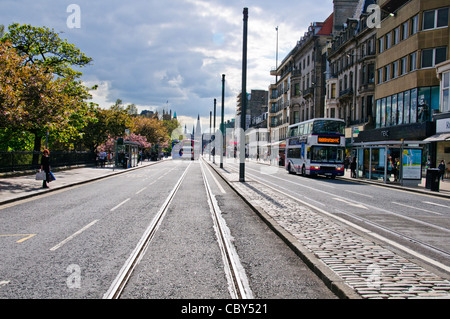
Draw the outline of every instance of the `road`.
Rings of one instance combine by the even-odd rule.
[[[137,264],[120,296],[124,299],[187,299],[228,299],[234,297],[212,215],[212,204],[215,200],[220,221],[225,229],[226,239],[234,254],[233,264],[237,266],[238,274],[249,298],[333,299],[337,298],[316,275],[300,259],[245,203],[238,195],[205,164],[199,161],[166,161],[161,163],[89,183],[30,198],[0,207],[0,245],[2,254],[0,273],[0,298],[9,299],[94,299],[107,298],[109,292],[140,242],[171,194],[175,194]],[[212,194],[212,200],[207,200],[207,184]]]

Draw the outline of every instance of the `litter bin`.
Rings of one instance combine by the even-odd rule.
[[[428,188],[432,191],[439,191],[440,176],[440,172],[439,169],[427,169],[426,176],[426,188]]]

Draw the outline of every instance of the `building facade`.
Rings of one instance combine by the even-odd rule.
[[[367,7],[375,1],[361,1],[353,17],[347,19],[344,29],[335,35],[327,53],[329,62],[325,108],[326,117],[345,119],[346,123],[346,137],[350,142],[354,131],[361,131],[374,127],[375,64],[376,50],[376,29],[367,27],[367,20],[368,16]]]
[[[389,0],[380,0],[379,4],[385,15],[376,31],[377,52],[376,56],[375,93],[375,129],[362,131],[358,137],[358,142],[397,140],[416,140],[421,141],[434,134],[436,124],[433,118],[434,114],[439,113],[440,105],[440,83],[436,75],[436,65],[448,59],[450,35],[449,28],[449,0],[411,0],[407,1]],[[437,162],[435,145],[431,143],[425,146],[423,155],[425,163],[427,158],[431,157],[432,166]]]

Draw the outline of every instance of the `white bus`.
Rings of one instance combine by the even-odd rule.
[[[328,177],[343,176],[344,172],[345,140],[345,122],[339,119],[325,118],[317,118],[289,126],[288,137],[286,141],[285,162],[285,168],[291,174],[300,174],[304,176],[309,175],[313,176],[318,175],[324,175]]]

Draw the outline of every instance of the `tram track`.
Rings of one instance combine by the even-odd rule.
[[[340,214],[347,216],[347,218],[341,217],[317,207],[285,192],[278,189],[280,186],[250,173],[246,173],[251,177],[259,181],[263,185],[278,193],[308,206],[319,212],[344,223],[351,227],[378,239],[412,255],[450,274],[450,267],[422,254],[416,252],[412,249],[404,246],[396,241],[389,239],[351,221],[348,218],[354,219],[363,224],[370,225],[391,234],[399,239],[418,245],[428,250],[448,258],[450,253],[432,245],[411,237],[389,228],[381,225],[361,216],[358,216],[340,211],[336,211]],[[238,172],[238,168],[230,167],[231,171]],[[411,221],[419,223],[421,222],[411,218]],[[443,231],[449,231],[446,227]],[[276,185],[278,187],[271,186],[270,184]],[[441,228],[435,225],[432,226]]]
[[[250,299],[254,297],[249,286],[245,271],[239,260],[236,250],[231,241],[231,235],[225,221],[221,215],[220,209],[209,184],[203,164],[201,159],[199,163],[206,192],[207,200],[210,210],[216,237],[223,260],[225,275],[228,282],[228,290],[232,299]],[[121,296],[135,269],[143,257],[170,207],[172,202],[185,178],[186,174],[193,163],[191,162],[180,177],[161,207],[146,230],[107,291],[103,296],[103,299],[120,299]]]
[[[253,294],[249,286],[247,278],[236,251],[230,239],[231,237],[229,230],[223,218],[222,218],[220,209],[209,185],[203,165],[203,159],[200,160],[203,179],[207,194],[208,201],[210,208],[216,234],[222,255],[226,274],[229,285],[229,290],[233,299],[253,299]]]
[[[139,241],[137,245],[123,266],[108,290],[104,295],[102,299],[119,299],[122,292],[130,278],[135,268],[145,253],[148,247],[164,217],[175,195],[183,181],[191,164],[191,162],[181,176],[165,201]]]

